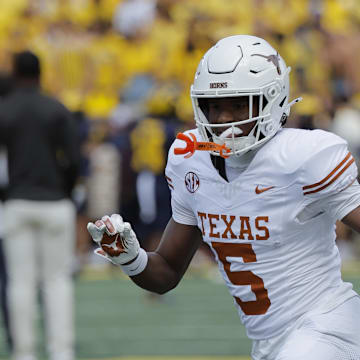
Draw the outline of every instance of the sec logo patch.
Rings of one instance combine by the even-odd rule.
[[[194,173],[192,172],[188,172],[185,176],[185,184],[187,189],[190,193],[194,193],[199,187],[200,183],[199,177]]]

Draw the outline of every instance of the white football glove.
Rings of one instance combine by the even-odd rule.
[[[108,260],[117,265],[123,265],[132,261],[139,255],[140,245],[136,236],[129,223],[123,221],[122,217],[118,214],[114,214],[110,216],[103,216],[101,220],[96,221],[96,223],[89,222],[87,225],[87,229],[93,240],[100,246],[95,251],[96,254],[107,259]]]

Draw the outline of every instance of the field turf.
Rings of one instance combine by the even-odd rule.
[[[223,284],[210,278],[188,275],[175,290],[159,299],[151,297],[144,291],[138,288],[118,271],[111,270],[105,273],[85,274],[76,280],[76,344],[78,359],[117,360],[240,360],[248,360],[251,345],[240,322],[231,297]],[[360,292],[360,276],[354,272],[344,276],[347,281],[353,282],[355,289]],[[5,346],[2,327],[0,330],[0,359],[10,359]],[[43,342],[39,342],[39,351],[45,359]],[[39,338],[42,333],[40,316],[38,322]]]

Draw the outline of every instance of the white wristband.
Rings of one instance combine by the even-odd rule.
[[[148,260],[148,256],[145,250],[141,248],[140,247],[139,253],[136,259],[131,263],[127,265],[120,265],[120,266],[126,275],[130,276],[134,276],[139,274],[145,270]]]

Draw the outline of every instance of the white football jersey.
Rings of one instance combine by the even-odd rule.
[[[320,305],[326,312],[355,295],[351,284],[344,283],[341,278],[339,253],[335,243],[335,221],[343,217],[360,203],[360,196],[349,205],[331,206],[331,198],[354,183],[357,176],[357,170],[354,159],[348,150],[345,140],[331,133],[319,130],[282,129],[276,136],[258,150],[249,165],[239,177],[229,182],[222,178],[213,165],[209,153],[205,151],[197,151],[189,158],[174,154],[174,148],[184,148],[184,141],[176,140],[169,152],[166,176],[172,195],[173,217],[176,222],[198,227],[202,233],[203,239],[211,248],[218,263],[220,271],[232,296],[248,335],[251,339],[266,339],[277,335],[304,313]],[[320,202],[321,206],[313,207],[318,210],[307,213],[306,209]],[[198,140],[202,140],[197,130],[190,130]]]

